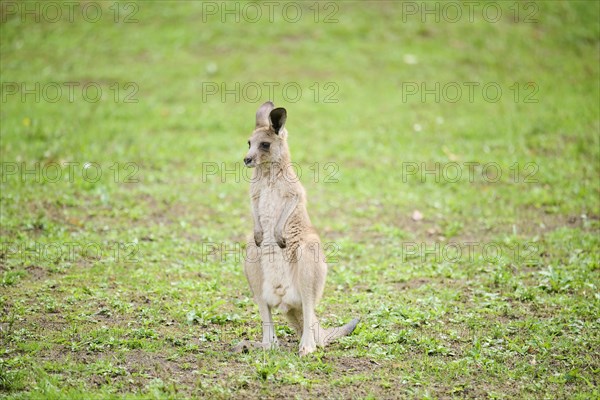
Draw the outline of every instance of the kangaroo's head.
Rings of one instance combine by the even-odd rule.
[[[286,140],[287,136],[287,132],[284,126],[287,115],[285,108],[276,108],[272,102],[268,101],[259,108],[256,114],[256,126],[251,136],[248,141],[249,149],[244,159],[245,165],[250,168],[269,163],[284,163],[289,157],[289,153]]]

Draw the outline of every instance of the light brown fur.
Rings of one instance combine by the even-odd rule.
[[[315,314],[315,307],[322,295],[327,272],[327,266],[318,234],[312,226],[306,207],[306,194],[291,164],[291,159],[287,143],[286,110],[282,108],[275,109],[273,103],[267,102],[260,107],[256,115],[256,127],[249,141],[249,151],[244,161],[248,167],[255,167],[250,187],[250,193],[254,222],[254,233],[248,243],[245,264],[245,273],[257,304],[263,325],[263,337],[261,342],[243,341],[235,347],[234,351],[242,351],[250,347],[273,348],[277,343],[271,310],[276,307],[283,313],[292,326],[301,336],[299,352],[301,356],[312,353],[318,345],[322,347],[339,337],[350,334],[358,322],[358,318],[340,328],[322,329]]]

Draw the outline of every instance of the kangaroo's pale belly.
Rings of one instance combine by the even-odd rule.
[[[294,284],[295,264],[289,261],[289,257],[276,243],[274,232],[277,222],[278,215],[281,213],[282,206],[282,200],[275,188],[269,188],[262,192],[259,200],[260,216],[260,221],[263,232],[263,241],[260,247],[261,268],[263,275],[263,284],[262,291],[263,297],[269,306],[274,307],[278,307],[282,312],[286,312],[290,309],[301,308],[301,300],[298,292]]]
[[[277,244],[269,245],[264,242],[261,246],[261,267],[263,276],[262,291],[263,298],[270,307],[278,307],[282,312],[286,312],[290,309],[301,308],[301,299],[294,282],[295,266],[287,260],[284,252]]]

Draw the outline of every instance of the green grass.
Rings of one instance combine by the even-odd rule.
[[[2,1],[0,32],[2,96],[1,111],[0,396],[14,399],[283,398],[594,398],[599,397],[600,231],[599,2],[502,3],[503,17],[495,24],[485,20],[477,7],[470,23],[466,5],[457,23],[411,14],[402,4],[390,1],[322,3],[316,23],[312,3],[303,3],[303,17],[296,23],[286,22],[279,4],[270,23],[266,5],[258,23],[220,21],[219,15],[204,15],[202,2],[140,2],[132,24],[123,21],[135,8],[120,2],[119,23],[114,22],[115,3],[101,2],[103,17],[92,23],[76,12],[73,21],[50,22],[55,13],[20,16],[25,3]],[[268,82],[275,82],[274,103],[287,108],[290,147],[308,195],[310,216],[327,247],[330,267],[325,295],[317,311],[326,325],[339,325],[358,315],[362,319],[354,334],[307,358],[297,357],[298,339],[277,314],[280,350],[233,355],[228,350],[242,338],[259,339],[260,321],[242,270],[241,250],[252,225],[245,172],[241,165],[257,107],[268,99]],[[103,97],[96,102],[86,101],[80,89],[89,84],[102,89]],[[236,82],[248,92],[221,96],[220,85],[235,92]],[[281,92],[285,84],[303,90],[299,100],[292,102],[295,91]],[[482,87],[501,87],[502,95],[492,103],[493,89],[484,94]],[[78,82],[71,102],[64,82]],[[456,102],[449,101],[458,85],[464,92]],[[11,92],[24,85],[35,93]],[[337,22],[322,22],[332,11]],[[524,21],[533,9],[536,23]],[[472,102],[468,96],[468,84],[475,88]],[[56,85],[63,95],[53,103]],[[220,93],[205,92],[216,85]],[[515,3],[521,14],[514,20]]]

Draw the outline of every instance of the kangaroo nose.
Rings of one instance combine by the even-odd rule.
[[[249,163],[253,160],[249,157],[245,157],[247,158],[244,158],[244,161],[245,165],[251,164]]]

